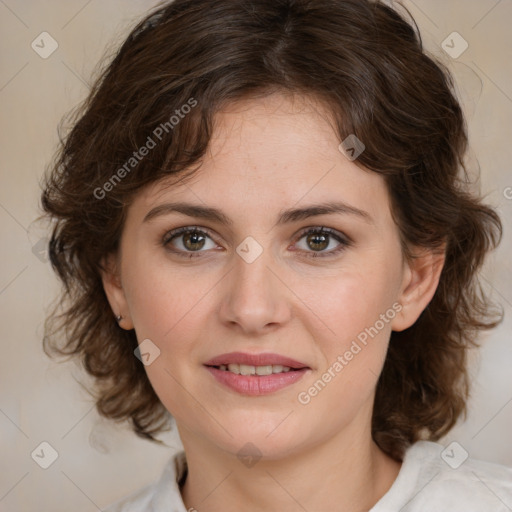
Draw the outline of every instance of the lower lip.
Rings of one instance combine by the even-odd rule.
[[[206,369],[221,383],[233,390],[241,394],[255,396],[268,394],[286,387],[300,380],[309,369],[308,368],[262,376],[252,375],[248,376],[236,374],[229,371],[219,369],[214,367],[206,366]]]

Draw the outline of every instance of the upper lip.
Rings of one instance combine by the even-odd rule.
[[[310,368],[305,364],[288,357],[273,353],[266,353],[254,354],[239,352],[231,352],[216,356],[205,363],[204,364],[208,366],[214,366],[227,365],[231,363],[235,363],[255,366],[280,365],[298,369],[305,368]]]

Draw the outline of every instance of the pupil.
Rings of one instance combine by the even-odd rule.
[[[200,249],[204,245],[204,237],[200,234],[196,232],[187,232],[184,237],[185,241],[185,245],[188,249],[195,250]],[[202,238],[203,239],[200,243],[196,240]],[[190,242],[192,246],[190,246],[189,242]]]
[[[317,246],[317,247],[318,248],[313,247],[310,245],[311,248],[317,250],[325,249],[328,245],[328,236],[324,234],[320,234],[316,233],[308,236],[308,240],[307,238],[308,243],[312,241],[313,241],[313,244]],[[321,239],[322,241],[320,242],[316,242],[312,240],[316,240]],[[319,248],[318,245],[319,245],[321,246]]]

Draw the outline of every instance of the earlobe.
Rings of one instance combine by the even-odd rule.
[[[402,309],[392,322],[392,330],[397,331],[402,331],[412,326],[431,301],[438,286],[445,259],[445,246],[440,250],[433,250],[421,249],[412,260],[405,263],[404,276],[401,292],[398,301],[402,305]]]
[[[101,265],[100,272],[104,290],[113,313],[113,317],[120,327],[124,329],[129,330],[134,328],[129,312],[128,305],[126,300],[125,293],[122,286],[118,262],[115,254],[110,254],[101,260]]]

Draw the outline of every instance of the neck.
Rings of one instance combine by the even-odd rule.
[[[349,512],[368,512],[389,489],[396,478],[402,464],[394,460],[381,451],[373,441],[369,432],[350,432],[350,427],[327,441],[272,460],[263,457],[253,464],[243,464],[237,456],[198,436],[182,426],[177,425],[187,455],[188,475],[182,490],[182,497],[187,510],[194,509],[204,512],[233,512],[243,510],[249,512],[262,512],[272,510],[287,512],[318,510],[341,510]]]

